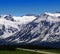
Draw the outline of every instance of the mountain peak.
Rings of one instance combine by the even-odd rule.
[[[51,16],[55,17],[59,17],[60,15],[60,13],[53,13],[45,12],[45,14]]]
[[[7,20],[14,21],[13,17],[11,17],[13,16],[9,14],[7,15],[1,15],[0,18],[3,18]]]

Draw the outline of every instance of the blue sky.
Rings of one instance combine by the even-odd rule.
[[[0,0],[0,14],[9,14],[18,16],[28,14],[39,14],[45,12],[53,12],[60,11],[60,0]]]

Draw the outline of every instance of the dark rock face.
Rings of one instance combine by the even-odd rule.
[[[0,28],[0,36],[4,34],[4,33]]]
[[[5,30],[5,26],[4,25],[0,25],[0,36],[4,34]]]
[[[4,17],[7,21],[8,20],[14,21],[14,20],[11,15],[8,15]]]

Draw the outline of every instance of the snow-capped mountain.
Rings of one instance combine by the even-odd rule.
[[[18,17],[9,15],[7,16],[5,15],[0,17],[0,39],[6,41],[6,42],[15,43],[25,43],[30,44],[30,43],[38,45],[38,44],[41,45],[42,43],[46,43],[46,45],[49,45],[47,43],[51,43],[49,44],[53,43],[57,43],[60,42],[60,13],[50,13],[46,12],[40,15],[32,15],[30,14],[26,15],[19,17],[21,16]]]
[[[29,16],[17,17],[9,15],[1,15],[0,18],[0,38],[6,38],[12,35],[18,31],[19,31],[27,24],[36,18],[37,17],[31,16],[27,17]]]

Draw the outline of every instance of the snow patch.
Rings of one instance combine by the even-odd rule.
[[[14,20],[18,21],[21,25],[22,23],[25,24],[31,22],[35,19],[37,18],[34,16],[27,16],[19,17],[13,16]]]

